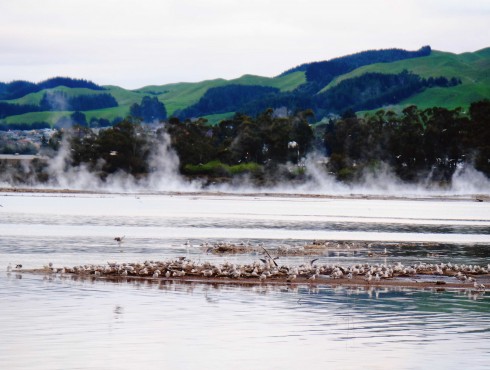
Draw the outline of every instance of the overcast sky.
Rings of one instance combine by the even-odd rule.
[[[458,53],[477,50],[490,46],[490,0],[212,0],[0,0],[0,81],[7,82],[20,79],[36,82],[55,76],[64,76],[88,79],[100,84],[110,84],[131,88],[185,81],[198,81],[220,77],[230,79],[246,74],[254,74],[272,77],[298,64],[340,56],[365,50],[395,47],[414,50],[424,45],[431,45],[433,49]]]

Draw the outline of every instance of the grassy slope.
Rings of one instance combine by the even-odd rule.
[[[345,79],[355,77],[368,72],[391,73],[398,73],[405,69],[423,77],[440,76],[461,78],[463,84],[449,88],[434,88],[428,89],[403,101],[399,105],[391,108],[396,110],[413,103],[421,108],[436,106],[451,108],[460,106],[464,107],[477,100],[490,97],[490,47],[473,53],[454,54],[445,52],[433,51],[430,56],[405,60],[397,62],[375,64],[359,68],[334,80],[321,91],[328,89]],[[245,75],[239,78],[231,80],[218,79],[192,83],[179,83],[156,86],[149,86],[136,90],[128,90],[115,86],[105,86],[106,91],[96,91],[88,89],[72,89],[64,87],[53,89],[63,91],[68,95],[77,95],[103,93],[111,93],[119,103],[118,107],[83,112],[89,121],[92,117],[106,118],[110,120],[116,117],[124,117],[128,115],[131,104],[140,102],[142,97],[146,95],[157,96],[159,100],[165,103],[169,115],[173,114],[177,109],[182,109],[198,101],[209,88],[231,84],[257,85],[277,87],[282,91],[290,91],[306,81],[304,72],[297,72],[281,77],[271,78],[249,75]],[[35,112],[16,116],[7,117],[4,121],[8,123],[27,123],[39,121],[44,121],[54,124],[61,116],[70,114],[70,112]],[[41,91],[7,102],[22,104],[38,104],[45,91]],[[234,112],[206,117],[211,125],[226,117],[232,116]]]
[[[38,105],[40,102],[43,96],[46,92],[59,91],[64,92],[68,96],[89,95],[107,93],[107,91],[100,90],[93,90],[85,88],[69,88],[64,86],[60,86],[55,88],[42,90],[38,92],[29,94],[17,99],[7,100],[3,100],[1,101],[16,104],[31,104]]]
[[[178,83],[159,86],[149,86],[136,90],[143,93],[148,92],[155,94],[165,105],[169,114],[172,114],[176,110],[185,108],[197,102],[209,88],[223,86],[231,84],[252,85],[269,86],[278,88],[282,91],[288,91],[292,90],[306,81],[304,72],[298,72],[287,76],[272,78],[249,75],[245,75],[239,78],[230,80],[218,79],[205,81],[197,83]]]
[[[216,114],[204,116],[203,118],[207,119],[207,124],[213,126],[218,124],[222,121],[226,119],[228,119],[234,116],[235,112],[228,112],[224,113]]]
[[[391,73],[399,73],[405,69],[426,78],[433,76],[457,77],[462,80],[462,84],[454,87],[446,88],[430,88],[399,103],[399,107],[414,104],[421,108],[440,106],[448,108],[463,107],[468,106],[471,102],[490,97],[490,56],[490,47],[473,53],[454,54],[445,52],[433,51],[430,56],[405,60],[391,63],[380,63],[362,67],[339,77],[326,86],[322,91],[328,90],[343,80],[361,75],[368,72]]]
[[[112,119],[116,117],[126,117],[129,112],[129,107],[134,103],[139,103],[144,95],[156,96],[165,104],[169,116],[178,109],[182,109],[198,101],[209,88],[231,84],[256,85],[276,87],[283,91],[290,91],[306,81],[304,72],[298,72],[285,76],[272,78],[249,75],[245,75],[239,78],[231,80],[218,79],[193,83],[178,83],[159,86],[149,86],[136,90],[127,90],[117,86],[103,86],[108,90],[102,91],[96,91],[88,89],[72,89],[64,87],[59,87],[50,90],[64,91],[69,96],[99,93],[111,93],[119,103],[119,107],[88,111],[84,112],[88,121],[93,117]],[[7,117],[4,122],[11,123],[27,123],[43,121],[53,124],[63,115],[68,116],[71,112],[34,112],[21,115]],[[27,95],[19,99],[11,100],[6,102],[21,104],[38,104],[46,90]],[[221,117],[226,118],[234,113],[223,115],[214,115],[209,117],[210,123],[216,123]]]
[[[114,86],[106,86],[107,90],[97,91],[84,88],[69,88],[64,86],[60,86],[55,88],[43,90],[38,92],[29,94],[21,98],[5,101],[16,104],[31,104],[38,105],[44,94],[48,91],[62,91],[68,96],[89,95],[107,93],[112,94],[119,103],[118,107],[89,111],[84,112],[88,120],[93,117],[106,118],[111,119],[115,117],[124,117],[128,115],[130,105],[135,102],[139,102],[143,95]],[[45,121],[53,125],[61,116],[67,116],[72,112],[33,112],[20,115],[8,117],[4,120],[8,123],[28,123]]]
[[[1,121],[9,124],[16,123],[26,123],[43,122],[47,122],[53,124],[60,118],[64,116],[69,116],[72,112],[65,112],[62,111],[58,112],[37,112],[27,113],[20,115],[10,116]]]

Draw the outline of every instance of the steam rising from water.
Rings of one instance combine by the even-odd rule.
[[[258,188],[253,186],[250,181],[242,181],[240,185],[223,185],[210,187],[210,190],[229,192],[269,192],[303,194],[346,195],[362,195],[408,197],[455,196],[490,195],[490,180],[483,174],[470,166],[460,166],[453,175],[451,186],[445,187],[438,187],[423,179],[419,183],[413,184],[405,183],[397,177],[388,165],[384,164],[374,172],[365,172],[360,182],[353,184],[342,183],[322,168],[320,157],[311,153],[304,163],[309,179],[305,183],[291,184],[286,182],[266,188]]]
[[[272,185],[258,187],[245,175],[234,180],[229,184],[220,184],[205,186],[201,181],[185,179],[179,172],[179,157],[171,147],[169,135],[165,134],[157,147],[150,156],[150,175],[142,180],[121,171],[110,175],[103,180],[97,175],[97,168],[93,173],[85,166],[73,167],[68,165],[71,153],[68,140],[65,138],[56,156],[50,160],[48,167],[49,182],[45,184],[35,183],[33,170],[25,165],[22,170],[27,176],[29,185],[39,188],[49,188],[121,192],[199,192],[203,191],[237,193],[283,193],[337,195],[364,195],[414,197],[439,196],[468,196],[477,194],[490,195],[490,179],[470,166],[459,166],[453,176],[451,186],[446,188],[436,187],[423,180],[416,184],[407,184],[398,179],[386,164],[374,172],[366,172],[361,181],[353,185],[337,181],[334,176],[326,172],[318,155],[310,154],[303,163],[308,178],[305,182],[275,181],[271,182]],[[6,187],[12,186],[14,177],[12,173],[1,173],[0,185]],[[96,167],[102,169],[103,159]]]
[[[488,178],[482,173],[476,170],[470,166],[458,166],[452,178],[452,191],[458,193],[473,193],[488,194],[490,191],[490,182]]]
[[[196,181],[186,181],[179,173],[179,159],[177,155],[170,145],[170,137],[165,133],[158,146],[152,153],[149,160],[151,172],[147,178],[143,179],[137,179],[133,176],[122,171],[109,175],[103,180],[95,173],[90,171],[87,167],[83,165],[76,167],[69,166],[70,158],[71,154],[68,139],[64,139],[56,156],[50,160],[48,168],[49,181],[48,188],[56,188],[82,190],[97,190],[121,192],[160,191],[198,191],[202,189],[202,185]],[[100,170],[104,164],[102,158],[96,167]]]
[[[184,179],[179,172],[179,158],[176,152],[171,147],[171,139],[169,135],[164,133],[160,142],[157,148],[150,156],[150,168],[153,170],[147,180],[141,185],[149,190],[166,191],[198,191],[202,189],[202,184],[197,181],[189,181]]]

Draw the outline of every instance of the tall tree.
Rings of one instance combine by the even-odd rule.
[[[163,120],[167,118],[167,112],[164,103],[160,102],[157,97],[144,96],[142,99],[140,104],[134,103],[130,108],[130,115],[141,119],[145,122],[151,123],[150,122]]]

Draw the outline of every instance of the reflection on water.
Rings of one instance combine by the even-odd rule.
[[[186,369],[302,369],[307,367],[351,369],[488,368],[490,353],[487,342],[490,335],[490,299],[488,293],[479,294],[469,291],[421,291],[405,289],[371,289],[316,286],[251,286],[140,281],[130,280],[117,283],[70,277],[49,276],[0,272],[0,323],[2,339],[0,346],[0,369],[130,369],[153,368]],[[20,263],[26,268],[38,268],[52,261],[57,267],[90,263],[102,264],[107,261],[132,262],[188,256],[199,262],[209,261],[245,263],[259,259],[257,254],[219,256],[208,254],[198,245],[204,241],[261,242],[271,247],[300,245],[315,239],[348,240],[370,240],[369,255],[366,247],[355,249],[342,248],[325,251],[319,258],[319,263],[379,263],[451,262],[482,265],[490,262],[490,205],[465,201],[384,201],[249,197],[98,196],[36,196],[10,195],[1,198],[0,219],[0,267]],[[281,263],[307,263],[312,257],[280,256]],[[426,243],[376,243],[401,240]],[[113,238],[125,235],[120,246]]]
[[[12,274],[1,281],[0,323],[4,340],[0,358],[0,368],[50,368],[133,369],[165,364],[164,368],[213,368],[217,369],[288,368],[334,364],[341,368],[352,369],[369,364],[368,368],[423,368],[430,363],[432,368],[455,368],[458,364],[466,368],[485,368],[490,358],[487,342],[490,334],[490,297],[469,292],[431,292],[406,289],[376,289],[293,286],[258,286],[254,287],[171,282],[159,283],[136,281],[116,283],[79,279],[25,275],[21,279]]]
[[[352,232],[361,231],[395,232],[418,233],[429,233],[440,234],[444,233],[455,234],[490,234],[490,222],[479,220],[475,221],[455,220],[427,220],[414,222],[414,220],[378,219],[354,218],[334,220],[293,220],[267,219],[255,220],[235,218],[219,218],[215,217],[197,218],[142,217],[134,217],[122,216],[115,218],[102,217],[43,215],[21,214],[19,215],[11,215],[3,220],[2,224],[24,224],[50,226],[82,226],[86,227],[103,225],[113,227],[178,228],[182,229],[189,228],[201,228],[206,229],[219,227],[225,229],[278,229],[320,231],[348,231]]]

